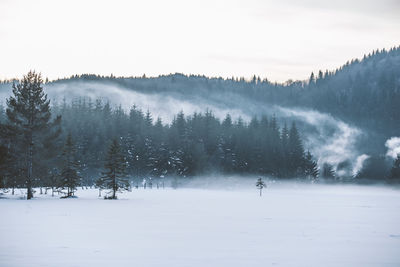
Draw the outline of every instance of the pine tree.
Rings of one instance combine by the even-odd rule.
[[[6,112],[9,124],[9,128],[18,136],[18,144],[24,152],[26,160],[25,168],[26,170],[26,177],[25,182],[27,189],[27,200],[33,197],[33,178],[34,160],[39,161],[43,159],[35,159],[35,154],[38,150],[43,149],[43,144],[48,141],[57,137],[60,131],[52,132],[52,128],[60,123],[62,117],[58,116],[52,123],[51,119],[50,100],[47,99],[47,95],[44,93],[42,85],[43,82],[40,74],[31,71],[18,83],[13,85],[13,95],[7,101],[7,108]]]
[[[312,85],[315,83],[315,77],[313,72],[312,72],[309,78],[309,84]]]
[[[126,162],[123,155],[119,144],[117,140],[118,139],[114,139],[112,143],[109,148],[109,150],[106,159],[105,167],[106,171],[102,173],[104,175],[101,177],[104,188],[111,189],[112,191],[112,196],[108,199],[117,199],[116,193],[123,190],[129,190],[130,186],[129,182],[126,178]]]
[[[61,172],[61,176],[60,187],[67,189],[67,193],[66,197],[71,197],[73,196],[77,186],[79,185],[80,179],[78,168],[79,168],[79,163],[76,161],[75,156],[76,151],[75,146],[72,139],[71,134],[68,134],[62,155],[64,162],[63,167]]]
[[[311,181],[315,181],[318,178],[319,172],[317,164],[313,159],[313,158],[310,152],[308,150],[305,157],[305,161],[304,165],[305,165],[304,173],[306,177],[307,178],[313,180]]]
[[[304,166],[304,151],[300,136],[298,132],[297,128],[294,122],[293,121],[289,134],[289,141],[288,139],[289,145],[289,170],[291,174],[291,175],[298,176],[302,175],[302,170]]]
[[[258,179],[256,183],[256,187],[260,190],[260,198],[262,195],[262,190],[265,186],[266,188],[266,185],[263,181],[261,177],[259,178]]]
[[[286,177],[291,176],[289,157],[290,150],[289,143],[289,130],[287,126],[286,121],[281,131],[280,139],[281,143],[281,147],[279,155],[280,155],[282,160],[279,163],[279,172],[281,176]]]

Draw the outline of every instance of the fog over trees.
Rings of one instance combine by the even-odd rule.
[[[305,107],[327,113],[368,131],[368,136],[363,137],[362,144],[367,144],[369,155],[362,169],[346,180],[354,181],[364,178],[395,182],[399,180],[399,159],[388,159],[384,154],[383,142],[391,137],[400,135],[400,48],[376,51],[360,60],[354,60],[334,71],[312,73],[308,81],[289,81],[281,85],[258,77],[247,80],[240,78],[225,79],[200,76],[175,74],[153,78],[102,77],[94,75],[81,75],[42,84],[41,76],[31,71],[20,81],[3,81],[0,89],[13,88],[12,94],[0,111],[0,187],[8,188],[28,187],[28,198],[32,197],[31,187],[57,188],[66,191],[66,196],[71,196],[78,185],[113,189],[113,198],[119,189],[128,189],[128,182],[138,184],[145,178],[158,183],[168,178],[185,179],[193,176],[213,173],[226,174],[253,174],[288,179],[301,179],[314,182],[322,179],[326,181],[344,181],[343,177],[335,173],[346,167],[346,161],[334,167],[327,162],[318,167],[318,160],[305,144],[302,129],[294,117],[291,121],[279,121],[274,114],[263,113],[246,120],[226,114],[223,118],[217,117],[211,109],[187,114],[182,111],[174,115],[172,122],[164,122],[149,110],[142,110],[135,105],[128,109],[112,104],[103,98],[76,97],[50,103],[43,90],[43,86],[51,90],[52,86],[79,81],[96,81],[115,84],[146,94],[163,94],[172,95],[178,99],[195,99],[200,96],[217,102],[221,98],[244,99],[267,105],[279,105],[285,107]]]
[[[60,173],[59,188],[67,190],[67,196],[72,196],[78,184],[92,186],[95,182],[98,186],[113,189],[113,199],[120,188],[128,189],[126,176],[137,180],[147,178],[157,180],[170,176],[186,177],[216,172],[223,174],[259,174],[285,178],[317,179],[318,175],[315,160],[310,153],[305,151],[295,123],[280,127],[274,117],[263,116],[259,119],[255,117],[247,124],[241,118],[234,122],[229,114],[221,121],[215,117],[211,111],[186,115],[182,112],[176,115],[171,124],[163,124],[161,119],[154,119],[149,111],[144,112],[133,106],[128,114],[121,107],[112,109],[109,103],[103,103],[100,99],[93,102],[89,99],[78,99],[75,101],[52,106],[52,112],[57,115],[57,121],[61,120],[62,133],[55,146],[59,153],[53,156],[54,152],[47,155],[43,151],[55,147],[35,146],[35,150],[38,154],[32,168],[32,174],[30,180],[18,182],[12,173],[2,172],[3,187],[23,187],[29,185],[39,187],[53,186],[54,173]],[[19,144],[18,135],[9,134],[17,140],[3,143],[4,159],[13,158],[16,166],[30,166],[23,154],[12,151],[12,147],[23,147]],[[4,124],[5,132],[9,133],[12,124]],[[30,72],[24,79],[29,79],[33,74],[39,81],[40,77]],[[104,163],[106,171],[102,173]]]

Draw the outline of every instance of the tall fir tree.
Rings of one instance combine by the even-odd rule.
[[[298,177],[303,176],[304,170],[304,151],[300,136],[296,126],[294,122],[293,121],[289,134],[289,141],[288,139],[289,145],[289,165],[288,167],[291,175],[294,176]]]
[[[130,189],[130,185],[128,180],[126,177],[126,161],[124,157],[117,139],[114,139],[110,145],[106,159],[105,167],[106,171],[102,173],[104,175],[99,179],[102,179],[100,184],[105,188],[112,190],[112,196],[107,198],[111,199],[117,199],[116,193],[121,191]]]
[[[50,100],[47,99],[47,95],[44,93],[42,85],[43,81],[40,74],[30,71],[21,81],[13,85],[13,94],[7,101],[7,108],[6,112],[7,116],[9,129],[16,137],[18,145],[23,152],[26,162],[24,162],[26,173],[25,185],[27,189],[27,199],[31,199],[33,196],[34,162],[39,162],[43,159],[35,159],[35,154],[41,150],[45,149],[44,144],[50,140],[56,138],[59,134],[59,130],[52,131],[53,127],[60,124],[61,118],[59,115],[53,122],[51,119]]]
[[[60,186],[62,189],[66,188],[67,192],[66,197],[72,197],[76,189],[80,182],[79,167],[79,163],[76,159],[76,149],[72,139],[71,134],[68,134],[62,155],[64,161],[63,166],[61,173],[61,177]]]

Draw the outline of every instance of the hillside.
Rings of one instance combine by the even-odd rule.
[[[360,127],[365,128],[384,130],[387,136],[398,134],[400,119],[396,111],[400,105],[400,46],[387,51],[385,50],[375,51],[361,59],[351,60],[341,67],[333,71],[321,71],[317,74],[311,74],[309,81],[289,81],[283,84],[272,83],[267,80],[256,77],[249,81],[242,78],[225,79],[221,78],[209,78],[204,76],[192,75],[174,74],[152,78],[142,77],[102,77],[94,75],[81,75],[55,81],[48,84],[49,89],[60,85],[89,84],[93,82],[109,85],[116,85],[123,88],[146,94],[167,94],[175,98],[187,101],[202,99],[211,106],[215,104],[227,107],[234,105],[236,106],[245,105],[247,100],[289,107],[303,107],[310,108],[336,116],[343,120],[353,123]]]
[[[283,84],[272,83],[266,79],[255,77],[250,80],[239,78],[224,79],[193,75],[174,74],[155,77],[106,77],[84,74],[45,83],[45,88],[53,104],[62,103],[63,99],[77,101],[82,98],[101,98],[116,106],[121,105],[127,112],[134,104],[144,111],[149,109],[155,118],[160,116],[164,123],[170,123],[175,115],[182,111],[186,114],[197,112],[204,112],[208,109],[212,110],[215,116],[221,120],[229,113],[235,121],[241,116],[247,122],[255,116],[275,114],[281,123],[290,122],[295,119],[305,137],[305,147],[313,152],[321,162],[327,161],[336,166],[347,159],[353,163],[364,154],[379,155],[386,153],[385,143],[388,138],[400,135],[400,118],[398,111],[400,104],[400,47],[388,50],[375,51],[359,60],[355,59],[333,71],[326,71],[311,75],[309,81],[289,81]],[[11,83],[6,81],[0,84],[0,97],[4,101],[11,91]]]

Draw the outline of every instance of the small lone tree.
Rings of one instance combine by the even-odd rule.
[[[266,188],[266,185],[263,181],[261,177],[259,178],[258,179],[256,183],[256,187],[260,190],[260,198],[262,195],[262,191],[265,186]]]
[[[117,199],[116,193],[125,190],[129,190],[130,186],[128,179],[126,179],[126,163],[119,144],[117,140],[118,139],[114,139],[109,148],[108,155],[107,153],[105,167],[106,171],[102,173],[104,175],[99,179],[103,179],[101,183],[103,187],[112,190],[112,196],[106,198],[111,199]]]
[[[67,193],[66,197],[72,197],[80,181],[80,178],[78,170],[79,166],[78,162],[75,159],[75,153],[76,151],[71,135],[69,134],[66,141],[62,155],[64,159],[64,165],[61,174],[60,188],[67,188]]]

